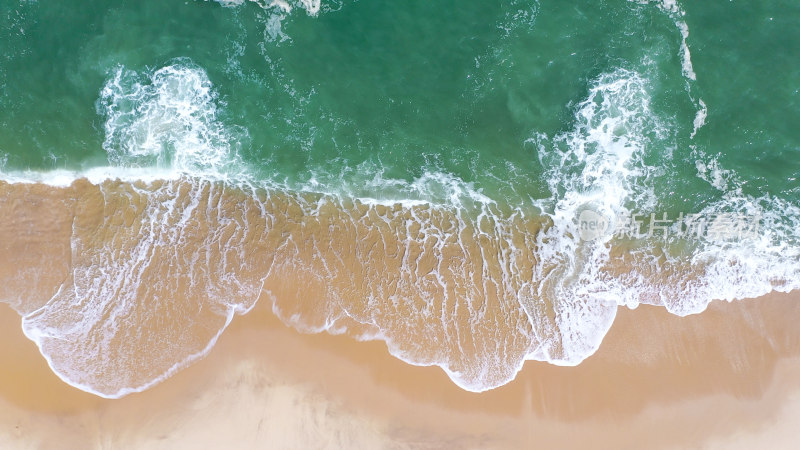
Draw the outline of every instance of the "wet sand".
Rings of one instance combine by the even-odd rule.
[[[245,448],[750,448],[792,448],[800,413],[800,329],[794,321],[800,316],[800,293],[729,303],[714,302],[704,314],[682,318],[669,315],[662,308],[643,306],[635,310],[622,309],[599,351],[578,367],[558,367],[530,360],[513,383],[478,395],[457,388],[438,367],[412,367],[390,356],[382,342],[356,342],[347,336],[303,335],[279,322],[262,300],[250,314],[236,318],[209,356],[150,390],[118,400],[104,400],[68,386],[53,375],[33,344],[21,333],[17,313],[0,304],[0,362],[0,448],[193,448],[223,445]]]

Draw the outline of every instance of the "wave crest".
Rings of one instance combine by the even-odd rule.
[[[104,117],[105,138],[103,145],[113,166],[131,168],[158,168],[171,170],[182,174],[213,175],[220,176],[241,166],[237,152],[241,140],[246,138],[246,131],[241,128],[223,124],[218,115],[218,96],[206,72],[187,59],[180,59],[151,73],[139,73],[119,66],[102,89],[97,104],[98,113]]]

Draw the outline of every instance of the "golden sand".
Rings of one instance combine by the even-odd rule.
[[[0,207],[12,213],[0,217],[0,242],[14,242],[0,249],[0,257],[10,262],[0,274],[0,296],[25,317],[27,333],[38,338],[55,369],[71,382],[112,398],[141,388],[205,351],[233,314],[246,312],[264,294],[284,321],[302,330],[342,329],[355,336],[373,336],[379,332],[391,343],[393,352],[418,363],[446,363],[457,382],[475,387],[500,385],[511,379],[525,355],[545,345],[560,349],[559,332],[552,305],[537,300],[534,266],[538,223],[512,216],[500,223],[486,216],[476,224],[445,208],[372,205],[316,196],[244,191],[209,182],[184,179],[150,184],[109,181],[95,186],[82,179],[65,188],[0,183]],[[613,308],[601,305],[610,320]]]
[[[741,445],[769,438],[772,449],[786,445],[800,404],[800,331],[793,319],[800,316],[800,294],[778,295],[730,304],[714,302],[704,314],[681,318],[653,306],[621,310],[598,352],[575,368],[529,361],[514,382],[480,395],[462,390],[438,367],[414,367],[390,356],[384,341],[356,342],[350,337],[367,337],[379,330],[392,339],[392,350],[421,363],[443,361],[460,373],[456,381],[501,384],[515,372],[514,361],[558,335],[557,300],[537,297],[533,281],[538,224],[514,216],[499,224],[488,217],[472,224],[451,211],[421,206],[405,208],[238,191],[210,183],[181,181],[152,184],[109,182],[97,187],[81,180],[66,188],[0,183],[0,296],[11,308],[0,303],[0,448],[190,448],[233,445],[244,448],[656,448]],[[61,382],[20,328],[20,314],[26,315],[27,330],[38,334],[55,370],[73,382],[114,396],[121,387],[142,387],[182,361],[189,367],[146,391],[107,401]],[[231,325],[207,357],[189,365],[194,355],[201,355],[232,317]],[[305,335],[286,327],[287,323],[303,331],[346,330],[349,336]],[[484,374],[479,363],[502,363]]]
[[[679,319],[654,306],[622,311],[599,352],[577,367],[558,367],[530,361],[513,383],[479,395],[458,389],[437,367],[412,367],[388,355],[381,342],[355,342],[345,336],[303,335],[283,326],[271,313],[258,308],[235,322],[208,357],[151,390],[116,400],[103,400],[69,387],[54,376],[15,325],[16,314],[2,309],[3,361],[16,361],[11,368],[4,365],[0,381],[0,445],[4,448],[111,448],[137,446],[149,448],[193,448],[227,444],[243,448],[600,448],[746,448],[756,442],[774,448],[792,448],[800,404],[800,332],[791,319],[800,313],[800,298],[792,293],[733,303],[715,303],[703,314]]]

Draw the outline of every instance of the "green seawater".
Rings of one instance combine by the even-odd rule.
[[[0,7],[0,150],[7,170],[84,169],[109,163],[103,146],[105,118],[97,112],[98,95],[116,67],[144,74],[186,57],[206,72],[215,89],[222,123],[247,130],[240,140],[242,159],[261,177],[299,186],[313,180],[330,192],[346,186],[362,186],[374,177],[411,182],[427,173],[447,173],[499,201],[520,204],[551,195],[533,136],[555,136],[574,127],[576,106],[584,100],[597,77],[623,67],[645,77],[652,110],[666,125],[667,136],[646,150],[647,165],[666,169],[651,181],[665,209],[695,209],[724,194],[697,177],[696,161],[706,154],[735,175],[737,186],[750,196],[769,194],[796,201],[800,166],[800,66],[795,59],[800,49],[800,4],[784,0],[753,2],[686,2],[676,14],[655,2],[605,1],[568,4],[556,1],[324,1],[318,14],[310,14],[298,4],[290,13],[249,2],[231,7],[204,1],[4,1]],[[682,34],[675,21],[685,22],[696,82],[682,74]],[[691,138],[699,98],[709,107],[705,125]],[[390,198],[397,195],[372,187],[359,194]]]

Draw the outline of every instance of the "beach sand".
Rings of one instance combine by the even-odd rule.
[[[800,292],[731,303],[714,302],[704,314],[681,318],[668,314],[660,307],[642,306],[635,310],[622,309],[599,351],[577,367],[558,367],[530,360],[513,383],[479,395],[458,389],[438,367],[413,367],[389,355],[383,342],[356,342],[347,336],[301,334],[277,321],[264,298],[250,314],[236,318],[207,357],[146,392],[115,400],[101,399],[66,385],[52,373],[32,342],[23,336],[16,312],[0,304],[0,362],[0,448],[396,448],[795,448],[796,426],[800,421],[800,330],[794,319],[800,316]]]

